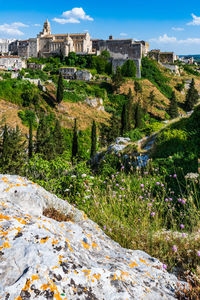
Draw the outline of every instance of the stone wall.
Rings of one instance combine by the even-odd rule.
[[[125,62],[125,61],[129,59],[134,60],[135,63],[137,68],[137,77],[140,78],[141,76],[141,61],[143,53],[143,47],[145,47],[142,43],[138,42],[137,43],[135,42],[131,39],[125,39],[117,40],[112,39],[108,40],[98,40],[100,41],[95,40],[93,45],[97,50],[99,54],[104,50],[110,51],[109,52],[111,57],[111,61],[113,66],[114,72],[118,66],[122,66]]]

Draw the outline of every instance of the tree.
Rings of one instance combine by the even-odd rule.
[[[28,155],[29,159],[32,158],[33,154],[33,142],[32,127],[32,120],[29,120],[29,138],[28,142],[29,140],[28,145]]]
[[[3,131],[3,139],[1,149],[2,149],[1,154],[0,160],[1,172],[4,173],[16,174],[21,172],[22,167],[25,160],[25,140],[20,131],[17,125],[16,129],[12,129],[8,128],[5,124]]]
[[[72,150],[72,163],[75,156],[76,157],[77,157],[78,151],[78,142],[77,127],[77,121],[75,118],[74,124],[73,135]]]
[[[138,102],[136,106],[135,113],[135,128],[142,128],[143,126],[143,113],[140,103]]]
[[[130,130],[131,128],[131,124],[133,117],[132,111],[133,103],[133,97],[132,93],[131,88],[129,88],[129,92],[127,98],[128,96],[127,111],[127,129]]]
[[[6,124],[5,125],[3,131],[3,136],[2,151],[2,163],[5,164],[7,162],[9,149],[9,145],[8,132],[8,128]]]
[[[113,111],[111,117],[109,121],[109,125],[105,124],[101,124],[100,131],[100,143],[102,146],[106,146],[106,145],[111,143],[119,136],[120,132],[120,118]]]
[[[123,65],[121,69],[122,75],[125,77],[136,77],[136,73],[137,69],[134,61],[132,60],[127,60]]]
[[[97,141],[96,130],[96,124],[94,120],[93,121],[91,135],[91,158],[93,161],[96,154],[96,145]]]
[[[116,71],[113,75],[112,77],[112,81],[114,89],[115,90],[116,90],[121,86],[124,81],[123,76],[122,76],[120,67],[117,67]]]
[[[47,143],[49,135],[49,129],[47,125],[46,118],[43,116],[42,116],[39,121],[39,125],[38,125],[36,137],[36,153],[40,153],[44,155],[46,154]]]
[[[193,78],[190,84],[190,86],[186,95],[185,106],[186,111],[191,111],[196,103],[198,102],[199,96],[198,92],[195,87],[195,83]]]
[[[58,104],[61,103],[62,99],[63,101],[64,91],[63,80],[62,73],[60,73],[59,76],[57,89],[57,93],[56,100]]]
[[[155,105],[156,101],[155,95],[153,90],[152,90],[149,95],[148,99],[149,101],[148,100],[149,103],[148,102],[147,107],[148,109],[148,103],[150,105],[151,109],[151,112],[154,105]]]
[[[122,137],[123,135],[127,130],[128,128],[128,124],[127,111],[126,104],[124,104],[122,109],[121,118],[121,133]]]
[[[58,155],[62,154],[64,151],[64,139],[61,126],[60,127],[60,123],[59,120],[56,120],[55,126],[53,132],[53,141],[55,154]]]
[[[169,116],[170,114],[171,119],[178,117],[178,106],[177,104],[175,92],[173,90],[172,95],[170,101],[169,112]]]
[[[105,59],[109,59],[110,57],[110,52],[108,50],[104,50],[101,52],[101,56],[105,58]]]
[[[134,85],[134,90],[136,94],[137,97],[140,92],[141,95],[142,91],[142,88],[139,82],[140,81],[135,80]]]

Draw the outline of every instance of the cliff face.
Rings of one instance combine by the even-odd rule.
[[[6,175],[0,175],[0,296],[4,299],[59,299],[105,299],[109,300],[116,299],[174,299],[177,278],[163,269],[162,263],[139,250],[134,251],[123,248],[105,235],[103,231],[82,212],[74,208],[66,202],[49,193],[39,186],[21,177]],[[43,215],[44,210],[53,207],[67,216],[66,222],[59,222]]]

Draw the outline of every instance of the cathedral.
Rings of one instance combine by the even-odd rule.
[[[78,54],[88,54],[92,52],[92,42],[88,33],[68,34],[51,34],[51,28],[50,24],[48,20],[46,20],[43,26],[43,31],[38,34],[36,38],[32,38],[28,40],[22,41],[18,41],[17,48],[18,55],[26,58],[31,57],[48,57],[53,56],[58,54],[62,54],[63,56],[67,56],[71,52],[75,52]]]

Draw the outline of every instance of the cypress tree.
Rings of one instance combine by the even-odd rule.
[[[136,94],[136,96],[140,93],[141,95],[142,91],[142,88],[140,84],[137,80],[135,80],[134,85],[134,90]]]
[[[142,128],[143,126],[143,119],[142,121],[143,114],[142,109],[139,102],[138,102],[136,106],[135,115],[135,128]]]
[[[78,142],[77,127],[77,121],[75,118],[74,124],[73,135],[72,150],[72,161],[73,163],[73,158],[77,156],[78,152]]]
[[[126,104],[124,104],[122,109],[121,118],[121,133],[122,137],[123,135],[127,130],[128,126],[127,113]]]
[[[96,124],[94,120],[93,121],[91,135],[91,156],[90,156],[92,160],[93,160],[96,154],[96,145],[97,141],[96,130]]]
[[[6,123],[3,130],[3,136],[2,151],[2,164],[5,164],[8,158],[9,146],[8,130]]]
[[[156,102],[154,91],[152,90],[150,93],[148,98],[151,109],[151,112],[154,105]]]
[[[59,105],[63,99],[64,91],[63,80],[62,73],[60,73],[59,76],[57,90],[56,100]]]
[[[28,156],[30,160],[33,155],[33,143],[32,128],[32,120],[29,120],[29,135],[28,150]]]
[[[49,134],[49,128],[47,127],[47,123],[45,118],[44,116],[40,118],[39,123],[37,130],[36,139],[36,153],[40,153],[44,155],[45,155],[46,151],[47,145]]]
[[[55,154],[61,155],[64,151],[64,139],[61,126],[60,127],[60,123],[59,120],[56,120],[56,121],[53,133],[54,146]]]
[[[130,87],[129,90],[128,97],[127,112],[127,127],[129,131],[131,128],[131,124],[133,117],[132,112],[133,102],[132,104],[133,100],[133,97],[132,92]]]
[[[124,81],[121,71],[121,68],[119,67],[117,67],[116,71],[113,75],[112,77],[112,81],[114,89],[115,90],[116,90],[121,86]]]
[[[198,92],[195,87],[195,83],[193,78],[190,84],[190,86],[186,95],[185,106],[186,111],[191,111],[196,103],[198,102],[199,96]]]
[[[171,119],[178,117],[178,108],[176,98],[175,92],[173,90],[172,95],[170,101],[169,112],[169,116],[170,114]]]
[[[18,127],[15,128],[17,129],[8,129],[6,124],[3,130],[2,154],[0,161],[1,167],[1,171],[5,173],[15,174],[20,172],[21,169],[25,160],[25,141]]]

